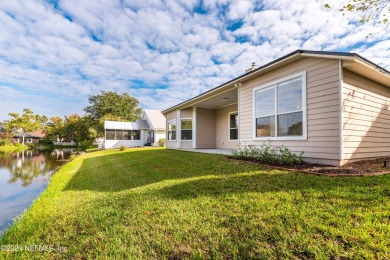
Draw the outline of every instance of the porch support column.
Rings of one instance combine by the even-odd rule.
[[[197,107],[194,106],[193,108],[192,123],[192,148],[195,149],[196,149],[196,137],[197,135],[196,128],[197,116],[196,118],[197,111]]]
[[[181,111],[179,108],[177,111],[176,129],[176,135],[177,149],[180,149],[181,147]]]

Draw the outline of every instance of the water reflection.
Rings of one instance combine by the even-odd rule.
[[[3,230],[12,223],[12,219],[21,214],[31,203],[45,188],[52,173],[68,160],[74,149],[56,149],[51,151],[44,151],[32,150],[17,152],[0,152],[0,237]]]

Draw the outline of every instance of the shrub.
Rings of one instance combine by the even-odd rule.
[[[93,140],[85,140],[81,142],[78,147],[79,149],[84,151],[88,148],[90,148],[93,144]]]
[[[279,146],[272,146],[269,140],[266,144],[265,142],[259,147],[254,145],[238,144],[238,148],[237,151],[232,151],[232,157],[238,159],[242,159],[260,162],[265,163],[285,165],[300,164],[304,164],[303,157],[304,152],[301,152],[300,155],[295,155],[297,154],[291,152],[287,147],[283,145]]]
[[[164,138],[160,138],[158,141],[159,148],[160,147],[165,147],[166,143],[166,139]]]
[[[4,139],[0,141],[0,146],[2,146],[9,145],[11,142],[12,141],[8,139]]]
[[[123,145],[122,144],[119,148],[120,151],[123,151],[127,149],[127,147]]]

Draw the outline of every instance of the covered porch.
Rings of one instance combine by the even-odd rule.
[[[188,104],[166,114],[167,122],[167,148],[189,150],[209,153],[230,154],[230,149],[237,149],[238,139],[239,139],[238,130],[238,97],[237,86],[221,92],[214,93],[197,100],[193,100]]]

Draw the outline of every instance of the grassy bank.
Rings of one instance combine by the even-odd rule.
[[[390,175],[364,178],[327,178],[269,169],[254,164],[226,160],[220,155],[214,155],[148,148],[150,149],[129,149],[125,151],[102,151],[84,154],[66,165],[53,177],[48,188],[20,220],[0,239],[0,245],[50,245],[67,247],[67,252],[30,252],[25,250],[14,252],[0,252],[3,256],[15,259],[22,257],[28,259],[41,256],[51,258],[180,258],[348,258],[389,258],[390,224]]]
[[[6,151],[4,152],[15,151],[21,151],[31,149],[31,147],[27,145],[3,145],[5,146],[0,146],[0,151]]]

